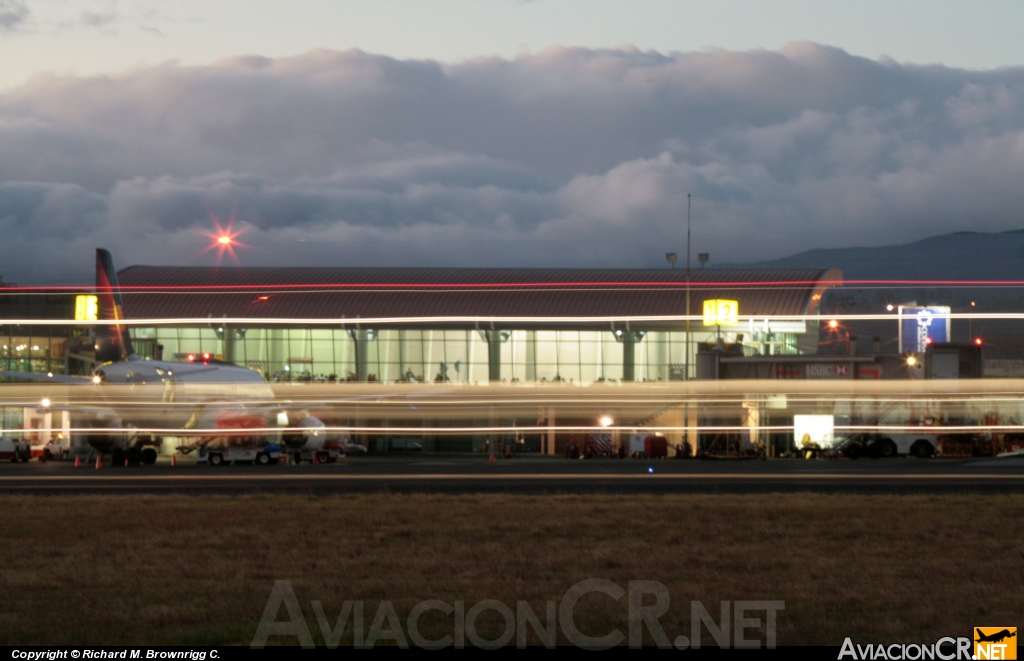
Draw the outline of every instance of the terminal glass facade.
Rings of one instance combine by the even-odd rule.
[[[490,331],[438,329],[389,329],[355,331],[339,328],[226,328],[222,326],[134,328],[132,332],[137,353],[143,357],[161,357],[166,360],[184,360],[205,354],[255,369],[271,381],[358,380],[359,342],[364,343],[365,380],[387,382],[407,381],[426,382],[481,383],[489,381],[492,367],[491,342],[500,343],[500,379],[504,381],[589,383],[629,379],[627,353],[632,344],[632,381],[685,380],[687,363],[692,367],[698,344],[715,341],[715,333],[704,329],[693,333],[687,361],[686,331],[632,332],[632,341],[620,331],[566,330],[506,330]],[[796,333],[770,333],[763,336],[722,333],[725,342],[743,341],[745,353],[797,354],[803,352]]]

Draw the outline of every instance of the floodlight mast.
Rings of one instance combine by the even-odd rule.
[[[686,276],[687,280],[686,295],[686,332],[685,355],[685,380],[691,380],[690,365],[690,264],[690,257],[691,251],[690,247],[691,229],[690,217],[691,201],[691,194],[687,193],[687,261]],[[689,401],[684,409],[684,425],[687,430],[683,432],[686,445],[690,445],[690,434],[689,430],[690,424],[690,406]],[[694,446],[693,456],[698,455]]]
[[[690,315],[691,311],[690,300],[691,234],[691,194],[687,193],[687,248],[686,271],[686,344],[685,348],[686,358],[685,364],[686,380],[691,379],[690,368]]]

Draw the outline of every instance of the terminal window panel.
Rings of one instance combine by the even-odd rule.
[[[21,433],[24,428],[24,409],[21,407],[0,407],[0,435],[14,435],[13,432]]]
[[[73,331],[72,327],[27,326],[25,327],[6,327],[0,335],[0,368],[15,371],[42,373],[53,372],[64,373],[67,369],[66,353],[69,340]]]

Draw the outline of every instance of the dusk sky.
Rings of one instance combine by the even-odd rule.
[[[370,266],[381,265],[663,267],[665,252],[685,250],[686,194],[693,194],[694,252],[710,252],[715,263],[772,259],[810,248],[890,244],[957,230],[997,231],[1024,228],[1024,67],[1024,2],[701,2],[577,0],[360,0],[119,2],[112,0],[0,0],[0,275],[19,284],[88,283],[95,246],[111,248],[118,264],[212,264],[206,234],[234,213],[242,264]]]

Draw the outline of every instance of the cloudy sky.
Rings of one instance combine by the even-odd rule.
[[[163,3],[74,0],[0,0],[0,275],[22,284],[89,281],[94,246],[113,249],[118,264],[212,264],[208,232],[233,216],[242,264],[337,265],[663,266],[665,251],[684,251],[687,192],[692,198],[694,251],[709,252],[718,263],[773,258],[814,247],[888,244],[961,229],[994,231],[1024,228],[1024,42],[1011,32],[1024,22],[1024,3],[863,2],[823,11],[817,2],[533,0],[236,1]]]

